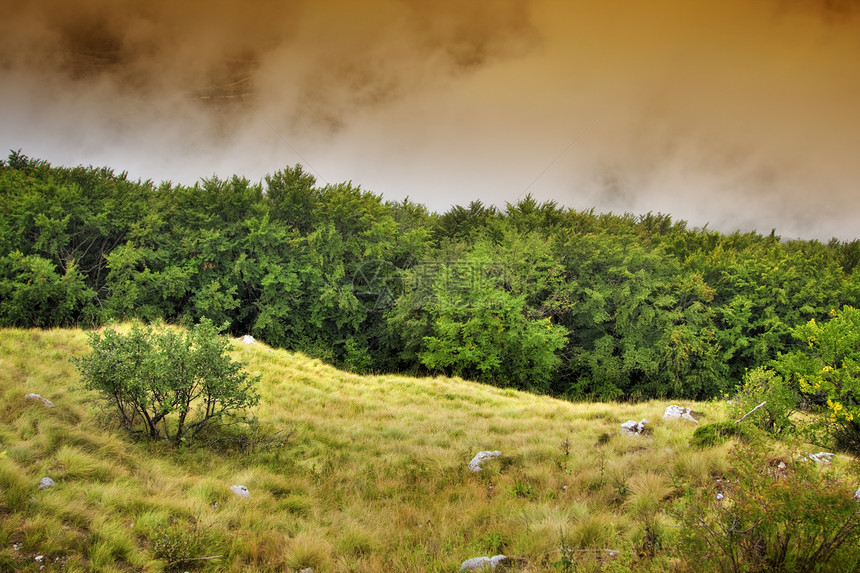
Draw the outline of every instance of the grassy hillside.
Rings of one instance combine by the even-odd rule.
[[[87,350],[85,333],[77,330],[1,330],[0,345],[0,570],[130,571],[135,570],[294,571],[310,566],[316,571],[457,571],[465,558],[502,553],[515,558],[516,570],[697,570],[675,547],[683,531],[672,510],[683,496],[699,490],[710,491],[729,470],[726,454],[735,442],[705,450],[688,447],[695,425],[684,421],[662,421],[664,402],[632,404],[576,404],[454,379],[351,375],[300,355],[236,342],[234,356],[260,375],[260,444],[249,451],[196,447],[179,451],[160,443],[136,442],[110,422],[111,416],[81,384],[70,358]],[[504,454],[475,475],[467,470],[467,464],[479,450],[500,450]],[[629,437],[618,435],[622,421],[650,419],[650,436]],[[693,404],[705,423],[725,418],[721,404]],[[235,483],[249,487],[250,499],[237,498],[228,488]],[[54,402],[54,409],[23,397],[34,392]],[[40,491],[39,479],[51,476],[57,486]],[[842,473],[845,461],[833,465]]]

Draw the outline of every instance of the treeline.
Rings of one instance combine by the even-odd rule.
[[[500,211],[476,201],[438,215],[411,201],[390,202],[348,183],[321,186],[299,166],[276,172],[257,185],[241,177],[203,179],[193,186],[134,181],[107,168],[58,168],[13,151],[0,168],[0,325],[29,327],[90,326],[134,318],[192,324],[206,317],[235,334],[249,333],[274,346],[300,351],[355,371],[442,372],[496,384],[575,398],[628,399],[655,397],[708,398],[733,388],[748,370],[768,363],[799,344],[790,331],[812,319],[826,320],[832,310],[860,303],[860,242],[783,241],[773,234],[723,233],[688,226],[663,214],[618,215],[572,210],[528,196]]]

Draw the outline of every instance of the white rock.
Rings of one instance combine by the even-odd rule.
[[[239,497],[246,498],[250,498],[251,496],[249,491],[247,487],[243,485],[237,485],[230,486],[230,490]]]
[[[675,405],[671,405],[666,408],[662,419],[684,419],[698,424],[698,422],[692,415],[692,411],[690,408],[682,407]]]
[[[818,452],[820,453],[813,454],[809,453],[797,456],[800,461],[813,461],[819,464],[828,465],[832,465],[832,460],[836,455],[832,453],[824,452]]]
[[[37,394],[29,393],[25,395],[25,399],[38,400],[42,401],[47,407],[54,407],[55,405],[50,401],[44,398]]]
[[[858,488],[853,497],[856,500],[860,501],[860,488]]]
[[[42,477],[39,483],[39,488],[40,490],[45,489],[52,487],[56,485],[54,481],[51,478],[47,477]]]
[[[477,472],[482,470],[481,463],[492,458],[500,456],[502,454],[501,451],[482,451],[477,453],[468,465],[469,470],[473,472]]]
[[[463,562],[460,569],[460,572],[480,570],[488,568],[491,570],[495,570],[498,565],[503,561],[507,560],[507,557],[503,555],[495,555],[497,556],[489,557],[483,556],[469,559]]]
[[[635,420],[629,420],[621,425],[621,430],[622,434],[630,436],[634,436],[639,435],[643,432],[648,421],[647,419],[644,419],[637,423]]]

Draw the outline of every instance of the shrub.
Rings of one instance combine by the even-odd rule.
[[[841,310],[831,311],[831,319],[820,324],[813,319],[791,331],[793,336],[803,343],[804,350],[781,356],[775,365],[794,381],[810,402],[826,403],[828,412],[820,424],[826,433],[833,437],[837,446],[860,454],[860,310],[845,305]]]
[[[81,321],[93,322],[94,310],[91,303],[95,293],[86,284],[83,276],[72,261],[60,273],[53,262],[37,255],[24,256],[19,250],[0,257],[0,325],[32,327],[68,326]]]
[[[103,336],[93,332],[89,336],[92,353],[74,360],[88,389],[95,390],[113,406],[120,422],[129,429],[142,425],[150,438],[168,438],[176,444],[193,437],[208,426],[222,422],[225,416],[255,404],[260,400],[253,386],[260,377],[251,377],[243,370],[244,364],[233,361],[227,353],[230,341],[220,336],[211,322],[205,319],[189,332],[181,333],[165,328],[157,329],[135,325],[127,335],[111,329],[105,331]]]
[[[414,352],[417,360],[429,370],[497,385],[538,392],[548,392],[554,374],[561,363],[558,353],[567,343],[568,330],[550,319],[530,310],[525,295],[516,295],[506,288],[505,265],[495,261],[492,247],[482,244],[456,264],[429,265],[415,270],[409,282],[411,291],[400,299],[388,318],[389,327],[403,339],[407,348],[401,354],[405,356]]]
[[[164,562],[166,571],[177,570],[182,571],[201,566],[217,556],[205,557],[208,551],[214,550],[213,546],[217,545],[217,541],[211,533],[197,523],[193,521],[189,524],[181,523],[173,523],[152,529],[149,534],[149,541],[153,556]]]
[[[738,418],[742,417],[764,401],[765,405],[759,408],[745,420],[750,421],[763,430],[775,435],[785,435],[793,432],[794,426],[790,416],[798,409],[798,395],[784,379],[771,369],[761,367],[749,371],[744,375],[744,380],[732,402],[731,413]]]
[[[852,496],[853,491],[814,464],[789,458],[776,458],[765,448],[753,445],[743,445],[731,455],[734,471],[724,483],[722,492],[706,488],[686,498],[681,518],[685,526],[682,530],[683,552],[696,570],[743,571],[833,571],[854,570],[860,561],[857,543],[860,538],[860,513]]]
[[[691,440],[691,445],[700,448],[706,448],[716,446],[721,444],[733,437],[737,437],[744,441],[751,441],[755,435],[753,430],[748,426],[744,424],[739,424],[733,421],[721,421],[716,423],[706,424],[701,426],[696,429]]]

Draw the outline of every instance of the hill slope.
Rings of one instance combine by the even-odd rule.
[[[261,376],[258,441],[252,449],[193,447],[179,452],[164,444],[136,442],[111,423],[110,413],[82,388],[70,358],[87,351],[86,336],[81,330],[6,330],[0,336],[0,570],[147,570],[290,571],[310,567],[317,571],[456,571],[466,558],[501,553],[518,558],[517,568],[529,571],[557,570],[562,546],[582,550],[572,554],[588,570],[614,563],[614,567],[661,570],[686,566],[667,551],[643,560],[650,539],[641,517],[648,514],[659,526],[661,543],[670,544],[679,533],[663,502],[693,488],[709,487],[728,470],[725,454],[731,444],[705,451],[688,448],[694,423],[661,420],[666,403],[616,404],[577,404],[453,379],[350,375],[303,356],[256,344],[236,344],[234,355]],[[467,464],[479,450],[499,450],[504,454],[477,473],[468,472]],[[649,418],[651,436],[619,436],[620,422]],[[719,404],[696,404],[706,422],[721,418]],[[243,500],[230,492],[231,484],[246,485],[252,497]],[[54,402],[54,409],[23,396],[34,392]],[[48,476],[57,486],[38,490],[39,479]]]

